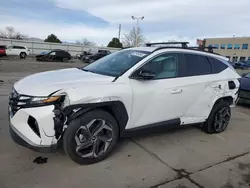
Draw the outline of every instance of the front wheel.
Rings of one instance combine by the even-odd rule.
[[[94,110],[87,113],[72,121],[68,126],[63,137],[63,143],[64,149],[68,156],[74,161],[79,164],[90,164],[98,162],[106,158],[111,152],[114,148],[117,143],[118,139],[119,132],[118,125],[114,117],[107,112],[102,110]]]
[[[226,130],[227,127],[229,123],[231,116],[231,111],[229,103],[225,101],[221,101],[221,102],[215,105],[212,110],[207,120],[204,124],[203,127],[204,131],[211,134],[216,133],[220,133]]]
[[[26,54],[25,52],[21,52],[20,55],[20,59],[25,59],[27,55]]]

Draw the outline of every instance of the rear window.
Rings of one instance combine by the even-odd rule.
[[[228,69],[228,66],[224,64],[224,63],[219,60],[216,59],[212,57],[208,57],[209,60],[212,66],[212,73],[214,74],[219,73],[226,69],[227,67]]]
[[[186,71],[185,76],[191,76],[204,75],[211,74],[211,65],[207,58],[207,57],[199,55],[191,54],[185,54],[186,67]]]
[[[25,47],[21,46],[13,46],[14,49],[25,49]]]

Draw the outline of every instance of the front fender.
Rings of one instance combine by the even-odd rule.
[[[110,113],[116,120],[119,126],[120,134],[122,134],[123,133],[128,122],[129,116],[126,108],[124,104],[120,101],[107,101],[105,102],[91,103],[87,103],[70,105],[66,107],[63,109],[63,113],[67,116],[68,116],[68,120],[67,124],[69,124],[69,122],[90,111],[97,108],[102,109]]]

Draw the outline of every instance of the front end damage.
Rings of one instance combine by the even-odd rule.
[[[112,101],[115,98],[111,97],[106,97],[101,99],[92,97],[86,97],[76,101],[72,104],[68,95],[68,94],[61,92],[54,92],[50,97],[56,96],[60,96],[58,100],[45,104],[41,103],[37,103],[31,104],[30,101],[39,97],[34,97],[25,95],[21,95],[14,90],[10,96],[9,109],[10,131],[12,137],[14,141],[21,145],[32,149],[36,151],[44,152],[53,151],[57,148],[58,143],[61,139],[65,130],[66,130],[68,124],[74,119],[86,112],[95,107],[93,104],[98,104]]]
[[[63,109],[67,102],[66,95],[51,95],[47,97],[37,97],[19,94],[14,88],[10,95],[9,100],[9,124],[10,134],[14,141],[23,146],[25,146],[34,150],[42,152],[46,152],[55,150],[58,141],[63,133],[64,127],[67,121],[67,116],[63,113]]]

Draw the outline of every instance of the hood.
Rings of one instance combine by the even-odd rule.
[[[250,78],[242,77],[240,80],[240,89],[245,90],[249,90],[250,92]]]
[[[39,73],[28,76],[20,80],[14,84],[14,87],[17,92],[21,94],[29,95],[34,96],[47,96],[54,92],[59,90],[71,88],[75,86],[80,84],[83,87],[89,84],[93,85],[94,84],[103,84],[112,82],[114,79],[114,77],[91,73],[92,72],[86,72],[80,69],[76,68],[71,68],[67,69],[64,69]]]

